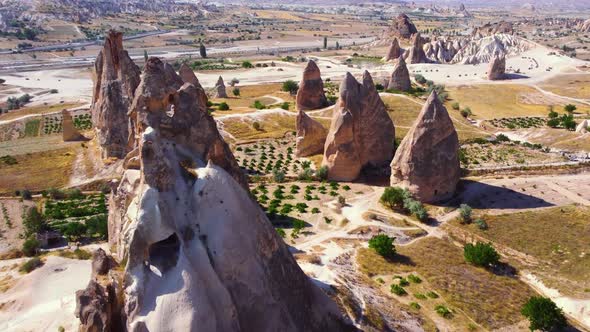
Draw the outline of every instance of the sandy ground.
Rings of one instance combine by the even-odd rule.
[[[66,331],[75,331],[78,327],[78,319],[73,315],[76,303],[75,294],[76,290],[85,288],[90,279],[91,271],[91,262],[87,260],[78,260],[68,259],[56,256],[48,256],[44,265],[28,274],[23,276],[13,271],[3,272],[1,274],[12,273],[14,277],[18,278],[15,285],[5,293],[0,294],[0,303],[5,305],[0,312],[0,331],[56,331],[62,325]],[[23,259],[0,262],[0,266],[10,265],[22,262]]]

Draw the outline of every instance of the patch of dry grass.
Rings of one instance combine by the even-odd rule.
[[[391,261],[386,260],[372,250],[364,248],[358,250],[357,261],[360,271],[370,276],[416,272],[428,281],[439,295],[443,296],[447,303],[459,309],[479,324],[489,329],[494,329],[514,324],[522,320],[520,313],[520,308],[529,297],[535,294],[527,285],[515,278],[496,275],[488,271],[465,263],[461,249],[455,246],[448,241],[431,237],[423,239],[407,246],[398,246],[398,259]]]
[[[554,93],[563,96],[586,99],[590,96],[590,75],[586,74],[581,75],[579,74],[564,74],[553,77],[549,80],[542,83],[539,86],[543,89]]]
[[[223,129],[239,140],[245,140],[283,137],[288,131],[295,131],[295,114],[291,115],[271,113],[267,115],[262,114],[256,117],[238,117],[220,120],[223,122]],[[254,129],[254,123],[256,122],[260,123],[261,128],[260,130]]]
[[[18,118],[26,115],[39,114],[43,114],[52,113],[60,111],[64,109],[68,109],[78,107],[84,105],[80,103],[64,103],[62,104],[57,104],[45,106],[41,106],[25,107],[18,110],[8,112],[0,115],[0,120],[10,120]]]
[[[76,148],[70,147],[62,149],[14,156],[18,163],[13,165],[0,164],[0,178],[3,178],[0,182],[0,193],[12,193],[17,189],[42,190],[52,188],[58,188],[67,185],[72,172],[72,167],[76,153]]]

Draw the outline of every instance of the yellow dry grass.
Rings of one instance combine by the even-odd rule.
[[[40,106],[26,107],[0,115],[0,120],[10,120],[18,118],[26,115],[37,114],[44,114],[57,112],[62,110],[81,106],[83,104],[77,103],[65,103],[63,104],[58,104],[46,106]]]
[[[549,80],[544,82],[539,85],[542,89],[549,91],[562,96],[585,99],[590,99],[590,75],[586,74],[565,74],[554,77]]]
[[[221,120],[223,124],[223,130],[229,133],[237,140],[246,140],[283,137],[288,131],[295,131],[295,113],[292,115],[271,113],[267,115],[262,114],[255,117],[237,117]],[[261,128],[258,130],[253,127],[255,122],[259,123]]]
[[[266,19],[279,19],[288,20],[299,21],[303,21],[303,18],[297,16],[285,11],[265,10],[256,10],[255,12],[259,18]]]

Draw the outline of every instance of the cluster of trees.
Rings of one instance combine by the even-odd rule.
[[[404,188],[394,187],[389,187],[385,189],[385,190],[380,199],[380,202],[395,211],[398,211],[404,213],[408,213],[415,216],[419,220],[423,222],[428,219],[428,214],[422,203],[414,199],[411,194],[408,190]]]
[[[575,105],[569,104],[564,106],[564,111],[567,113],[560,115],[554,111],[552,106],[549,107],[549,113],[548,115],[549,119],[547,122],[547,126],[554,128],[560,127],[564,128],[568,130],[575,130],[576,126],[576,123],[574,119],[573,112],[577,109]]]
[[[288,80],[284,82],[283,82],[281,90],[287,92],[288,92],[292,95],[295,95],[297,92],[299,88],[298,83],[292,80]]]
[[[32,97],[28,94],[25,94],[19,97],[9,97],[6,102],[8,111],[9,110],[15,110],[19,109],[23,106],[31,101]]]

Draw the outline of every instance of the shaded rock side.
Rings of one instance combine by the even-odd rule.
[[[391,43],[388,49],[388,51],[385,57],[385,61],[389,61],[398,59],[403,53],[403,52],[399,44],[398,38],[394,38]]]
[[[423,202],[434,202],[450,198],[454,193],[461,174],[460,166],[458,157],[459,145],[458,137],[451,119],[447,111],[434,91],[429,97],[412,127],[399,146],[391,165],[392,172],[391,177],[391,185],[406,187],[418,199]]]
[[[409,71],[403,58],[401,55],[394,66],[394,68],[387,86],[387,89],[393,89],[401,91],[409,91],[411,88],[411,83],[410,78]]]
[[[222,77],[220,75],[215,85],[214,90],[214,98],[228,98],[225,85]]]
[[[179,69],[179,75],[183,82],[193,84],[197,90],[199,98],[199,102],[200,110],[206,112],[207,110],[207,106],[208,98],[206,93],[204,89],[200,83],[193,70],[184,62]]]
[[[76,129],[74,125],[73,118],[70,113],[65,108],[62,112],[62,138],[64,142],[73,141],[85,140],[85,137]]]
[[[302,110],[299,110],[296,120],[296,128],[297,132],[296,143],[296,157],[305,157],[320,154],[323,152],[325,142],[328,132],[319,122],[313,119]]]
[[[487,72],[488,80],[500,80],[505,78],[506,59],[504,55],[495,54],[489,63]]]
[[[328,167],[328,176],[331,180],[344,181],[352,181],[358,177],[362,168],[366,166],[379,167],[387,164],[393,156],[395,133],[394,125],[376,89],[370,74],[366,70],[363,75],[363,80],[361,84],[348,72],[340,87],[340,95],[334,110],[330,129],[326,140],[322,164]]]
[[[304,274],[258,204],[252,200],[247,189],[231,175],[232,168],[223,167],[209,156],[207,147],[216,145],[219,135],[212,119],[194,108],[197,98],[194,85],[185,84],[176,90],[162,78],[166,73],[165,65],[153,57],[148,61],[134,104],[138,140],[137,149],[141,170],[130,169],[125,172],[124,178],[113,196],[111,210],[116,210],[112,215],[123,220],[108,220],[121,226],[120,231],[113,234],[119,257],[127,257],[124,290],[125,305],[124,309],[128,331],[346,331],[351,329],[334,303]],[[222,148],[228,146],[221,140]]]
[[[386,34],[390,37],[396,37],[405,39],[409,39],[412,35],[418,32],[418,31],[407,15],[402,13],[392,22]]]
[[[123,36],[121,32],[110,31],[106,37],[103,48],[98,55],[94,67],[94,82],[93,99],[91,110],[93,124],[97,132],[98,141],[101,147],[103,158],[123,158],[128,151],[127,146],[129,137],[127,112],[140,80],[140,69],[133,62],[123,47]]]
[[[313,60],[310,59],[303,73],[303,76],[298,88],[296,99],[297,110],[311,110],[323,108],[329,105],[326,97],[324,93],[324,87],[320,71],[317,65]]]
[[[423,63],[427,63],[429,62],[424,51],[424,42],[419,32],[411,36],[411,41],[412,45],[406,52],[407,54],[406,59],[407,63],[412,64]]]

